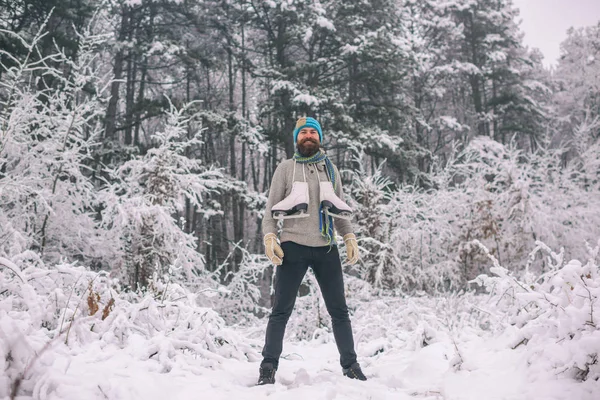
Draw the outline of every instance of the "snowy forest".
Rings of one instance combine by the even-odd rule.
[[[511,0],[0,0],[0,399],[188,399],[199,394],[210,399],[300,398],[347,399],[600,399],[600,24],[569,29],[556,65],[548,68],[540,51],[524,46],[518,10]],[[293,130],[297,117],[314,116],[323,125],[323,148],[340,170],[360,251],[359,263],[344,266],[346,290],[360,360],[369,382],[347,382],[339,371],[331,323],[313,275],[306,276],[289,323],[278,385],[254,388],[271,300],[274,267],[264,254],[261,225],[274,168],[294,153]],[[338,238],[343,261],[346,248]]]

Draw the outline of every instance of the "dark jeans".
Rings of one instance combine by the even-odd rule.
[[[262,353],[264,358],[263,363],[272,363],[277,367],[283,344],[283,339],[287,322],[293,310],[299,287],[310,265],[313,269],[328,311],[332,319],[333,332],[340,356],[340,362],[343,368],[347,368],[358,360],[355,352],[351,324],[345,298],[342,268],[337,246],[329,247],[310,247],[297,244],[293,242],[284,242],[281,246],[284,253],[283,264],[276,267],[274,303],[267,327],[264,347]]]

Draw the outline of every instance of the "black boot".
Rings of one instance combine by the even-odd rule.
[[[264,363],[260,365],[259,373],[259,377],[257,385],[274,384],[275,382],[275,375],[276,369],[272,363]]]
[[[366,381],[367,379],[365,375],[363,373],[361,369],[359,363],[355,362],[348,368],[343,368],[343,372],[344,376],[346,376],[351,379],[357,379],[362,381]]]

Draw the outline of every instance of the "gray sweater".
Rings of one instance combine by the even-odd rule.
[[[283,227],[280,237],[281,242],[291,241],[303,245],[313,247],[326,246],[327,242],[319,230],[319,181],[329,181],[324,160],[315,164],[296,164],[295,177],[293,177],[294,159],[288,159],[279,164],[273,175],[264,217],[262,223],[263,236],[269,233],[277,233],[277,220],[272,217],[271,208],[290,194],[293,181],[304,181],[304,173],[309,189],[309,196],[308,217],[288,219],[283,220]],[[350,221],[342,219],[334,218],[334,225],[336,232],[342,236],[352,232],[352,227]],[[334,166],[336,181],[336,195],[343,200],[342,184],[338,169]]]

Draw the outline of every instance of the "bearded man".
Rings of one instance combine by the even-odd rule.
[[[321,147],[323,135],[319,122],[315,118],[308,117],[297,120],[293,135],[297,150],[292,159],[285,160],[277,168],[272,179],[262,227],[266,255],[276,267],[274,286],[274,300],[266,331],[265,344],[262,352],[263,360],[260,367],[259,385],[275,383],[275,374],[279,365],[286,325],[293,310],[298,290],[307,270],[311,267],[317,280],[328,311],[331,317],[334,336],[338,350],[343,374],[352,379],[367,380],[357,361],[348,309],[346,303],[342,268],[335,238],[334,228],[344,239],[349,264],[354,264],[358,259],[358,245],[348,217],[351,210],[343,201],[342,183],[338,171]],[[278,239],[277,218],[283,219],[283,227]]]

